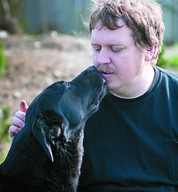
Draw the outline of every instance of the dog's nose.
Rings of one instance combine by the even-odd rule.
[[[89,66],[88,69],[89,71],[94,72],[92,71],[97,71],[96,67],[94,66]]]

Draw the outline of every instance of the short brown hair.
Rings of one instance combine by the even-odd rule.
[[[138,48],[142,50],[147,47],[151,47],[155,44],[155,51],[151,63],[152,65],[156,65],[158,57],[161,51],[165,27],[163,22],[161,5],[157,3],[153,0],[92,0],[95,6],[92,13],[90,17],[90,23],[89,25],[90,29],[90,33],[95,27],[97,22],[101,20],[101,24],[112,30],[123,26],[118,26],[117,21],[121,18],[123,19],[128,27],[132,29],[133,33],[133,37]]]

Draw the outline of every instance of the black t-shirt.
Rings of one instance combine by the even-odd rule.
[[[149,90],[141,96],[133,99],[125,99],[119,98],[111,94],[107,95],[100,104],[100,108],[87,122],[85,127],[84,148],[85,150],[79,185],[78,192],[113,192],[117,191],[138,192],[152,191],[169,192],[173,192],[178,191],[178,74],[177,74],[155,67],[155,75],[154,80]]]

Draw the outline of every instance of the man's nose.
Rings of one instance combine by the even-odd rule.
[[[107,49],[102,48],[100,51],[99,55],[98,56],[98,64],[107,64],[111,63],[111,58],[110,60],[109,54],[107,50]]]

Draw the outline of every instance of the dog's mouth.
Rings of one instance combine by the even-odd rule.
[[[102,90],[99,96],[92,105],[93,110],[97,110],[101,101],[104,97],[106,93],[106,86],[104,84],[104,79],[103,81],[103,85]]]

